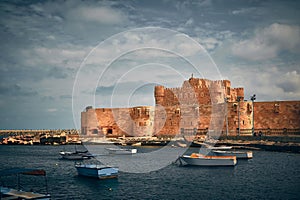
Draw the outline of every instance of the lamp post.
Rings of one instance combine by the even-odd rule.
[[[226,116],[226,136],[228,136],[228,131],[229,133],[228,128],[228,103],[227,105],[228,101],[229,98],[225,97],[227,98],[224,98],[225,104],[226,108],[225,106],[226,110],[225,108]]]
[[[252,97],[251,95],[252,107],[252,137],[254,134],[254,129],[255,131],[254,126],[254,101],[256,100],[256,96],[254,93]]]
[[[237,96],[238,108],[238,136],[240,136],[240,101],[242,97],[241,96]]]

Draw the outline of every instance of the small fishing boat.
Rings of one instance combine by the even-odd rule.
[[[190,155],[184,155],[179,158],[180,162],[183,161],[188,165],[203,166],[234,166],[238,163],[237,162],[236,156],[209,156],[197,153],[193,153]]]
[[[133,149],[117,148],[106,148],[107,151],[111,154],[126,155],[135,154],[137,153],[137,149]]]
[[[14,169],[10,169],[2,170],[0,173],[0,177],[7,176],[17,175],[17,189],[12,188],[5,186],[0,185],[0,199],[3,200],[15,200],[19,199],[42,200],[50,200],[52,195],[48,194],[47,182],[46,173],[44,170],[36,169],[12,168]],[[45,176],[45,180],[46,194],[37,193],[32,191],[33,190],[27,191],[21,190],[20,185],[20,175]]]
[[[78,160],[89,159],[93,157],[95,157],[87,151],[82,152],[78,151],[75,152],[61,151],[60,154],[62,158],[62,159],[71,160]]]
[[[228,150],[232,149],[232,146],[212,146],[207,144],[203,144],[205,148],[212,150]]]
[[[118,168],[114,167],[104,166],[106,165],[88,164],[75,164],[76,170],[77,168],[78,175],[83,176],[95,178],[102,179],[106,179],[117,178],[118,176]]]
[[[237,159],[250,159],[254,156],[253,155],[252,151],[226,151],[216,150],[212,150],[213,153],[218,156],[236,156]]]
[[[89,154],[88,150],[77,150],[76,144],[75,146],[75,150],[74,152],[68,151],[60,151],[60,153],[59,153],[62,159],[71,160],[80,160],[89,159],[94,157],[90,152]]]

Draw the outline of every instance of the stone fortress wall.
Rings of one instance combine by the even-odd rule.
[[[254,102],[254,109],[251,101],[246,101],[244,97],[244,88],[231,88],[231,84],[229,80],[219,80],[215,81],[190,77],[191,79],[184,81],[181,87],[175,88],[166,88],[160,85],[155,86],[154,94],[156,106],[141,106],[129,108],[97,108],[87,107],[85,111],[81,113],[81,134],[86,135],[99,135],[109,137],[132,136],[154,136],[175,135],[179,133],[181,128],[190,129],[205,129],[209,130],[221,124],[222,133],[226,131],[226,119],[228,119],[228,127],[229,135],[236,135],[238,127],[241,129],[251,129],[253,125],[253,109],[254,111],[254,123],[255,129],[300,129],[300,101],[280,101]]]

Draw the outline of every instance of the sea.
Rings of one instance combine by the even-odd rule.
[[[100,180],[78,176],[73,161],[64,160],[60,159],[59,152],[65,150],[74,151],[74,145],[48,146],[39,146],[0,145],[0,151],[1,161],[0,170],[12,168],[37,168],[46,170],[48,190],[53,199],[157,199],[161,200],[168,199],[249,199],[300,199],[300,155],[292,153],[264,151],[253,151],[253,159],[245,160],[238,160],[238,164],[233,167],[197,167],[181,166],[171,163],[164,168],[146,173],[136,173],[120,172],[118,179]],[[44,178],[40,177],[33,177],[22,176],[20,182],[21,188],[27,189],[38,190],[38,192],[45,193],[44,180],[35,180]],[[1,184],[15,185],[16,177],[0,177]],[[160,147],[138,147],[138,152],[143,152],[152,151]],[[196,152],[197,148],[191,148],[187,151]]]

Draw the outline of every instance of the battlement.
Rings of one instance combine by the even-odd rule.
[[[181,87],[167,88],[160,86],[155,86],[155,98],[156,104],[159,104],[165,106],[178,105],[178,100],[181,102],[192,102],[191,98],[196,98],[197,102],[193,102],[199,104],[203,104],[207,105],[213,103],[211,102],[218,103],[224,102],[224,98],[227,98],[229,102],[235,102],[238,96],[243,100],[244,98],[244,88],[230,88],[231,82],[228,80],[215,80],[201,79],[192,77],[188,80],[184,81]]]

